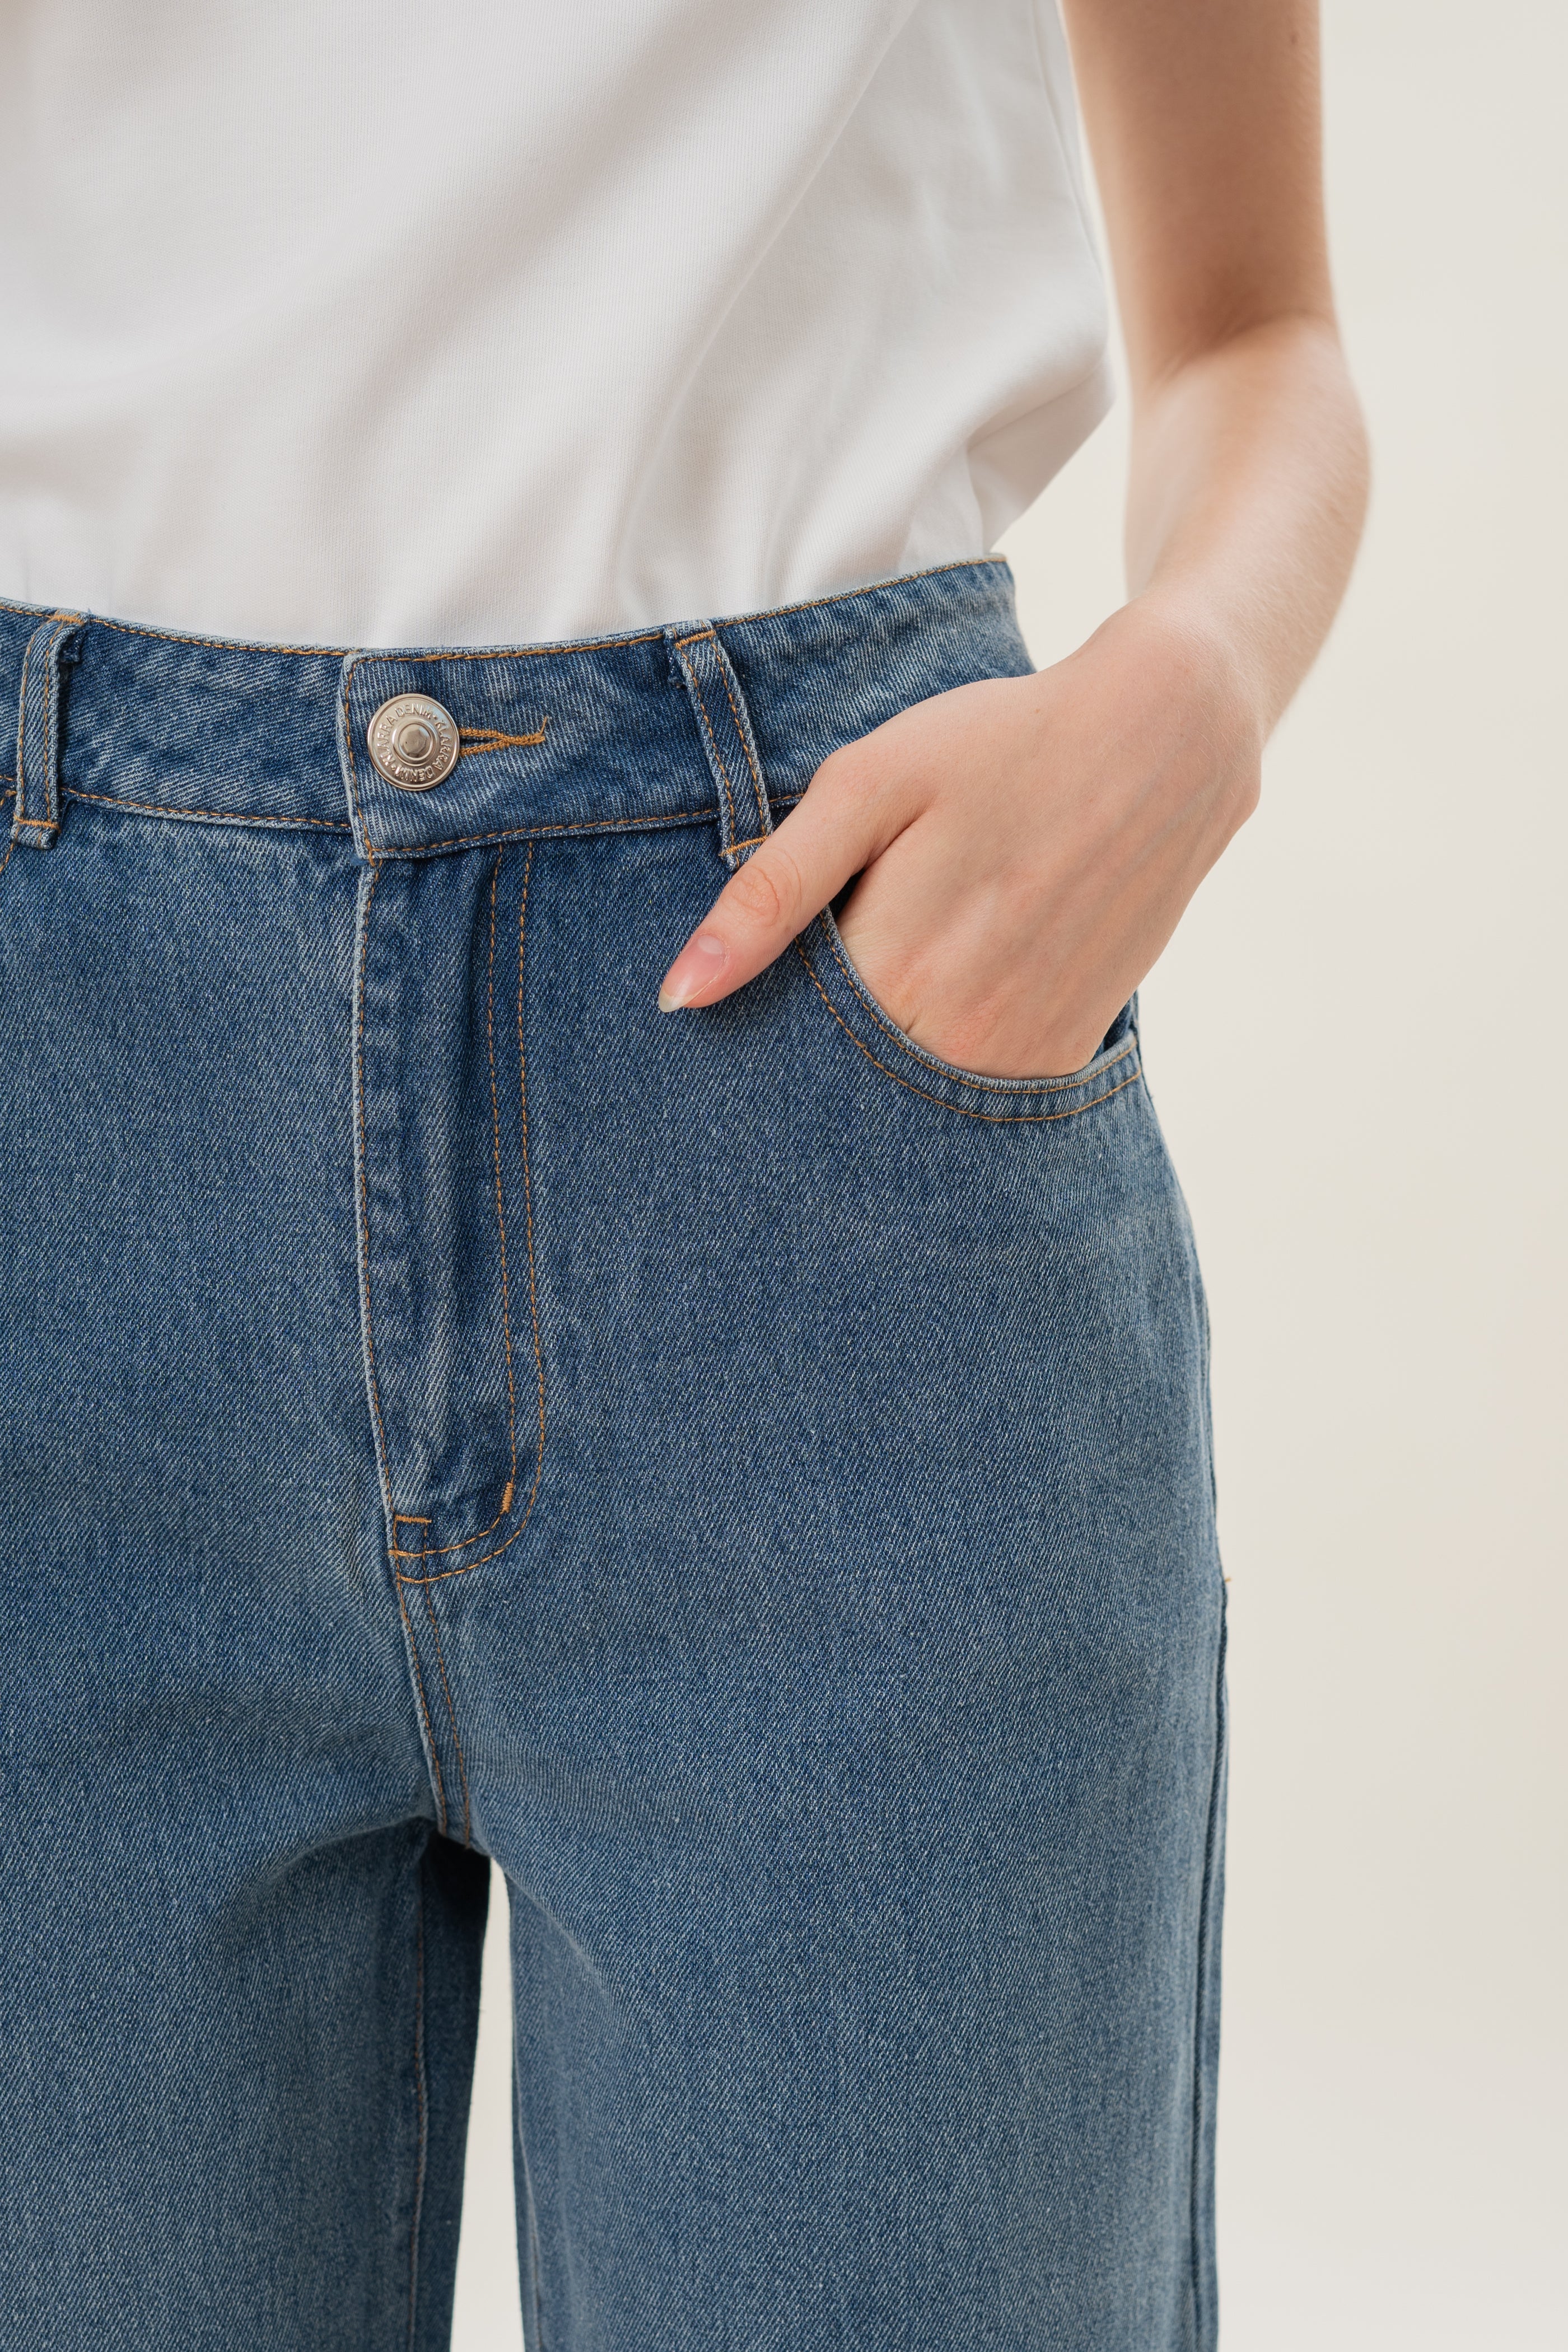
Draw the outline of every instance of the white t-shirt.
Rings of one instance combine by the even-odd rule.
[[[332,645],[512,642],[764,607],[986,551],[1098,420],[1107,403],[1104,292],[1081,197],[1069,70],[1052,0],[12,0],[0,15],[0,594],[193,631]]]

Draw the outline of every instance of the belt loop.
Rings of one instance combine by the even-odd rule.
[[[773,816],[752,724],[739,680],[712,623],[694,623],[666,634],[689,694],[718,797],[721,855],[731,873],[773,829]]]
[[[83,625],[76,614],[55,614],[37,628],[28,640],[24,655],[19,698],[16,795],[11,837],[13,844],[46,850],[54,845],[60,824],[61,793],[59,771],[61,669],[77,657]]]

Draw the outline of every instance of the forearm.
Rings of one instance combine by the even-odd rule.
[[[1184,362],[1136,393],[1125,545],[1130,590],[1215,648],[1233,671],[1263,734],[1272,727],[1311,664],[1341,600],[1357,546],[1366,501],[1367,451],[1361,415],[1331,321],[1294,314],[1249,327]]]
[[[1209,638],[1238,679],[1262,734],[1277,720],[1321,645],[1349,575],[1366,497],[1365,438],[1335,331],[1323,220],[1316,0],[1065,0],[1128,345],[1135,415],[1127,534],[1128,579],[1134,594]]]

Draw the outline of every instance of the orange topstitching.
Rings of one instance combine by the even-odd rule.
[[[531,646],[488,648],[452,648],[443,652],[407,654],[395,649],[279,645],[237,638],[212,637],[129,624],[90,614],[64,615],[0,598],[0,610],[26,617],[63,618],[153,640],[226,651],[240,651],[301,658],[375,659],[426,662],[456,659],[498,659],[597,652],[622,645],[651,642],[664,634],[659,630],[643,630],[617,636]],[[1005,557],[958,559],[921,570],[795,603],[726,617],[713,625],[726,629],[832,604],[960,570],[1006,569]]]
[[[769,829],[769,813],[763,780],[750,744],[729,675],[727,658],[717,647],[721,677],[738,737],[752,777],[757,805],[758,821],[764,836]]]
[[[1047,1123],[1078,1116],[1136,1081],[1141,1073],[1136,1069],[1114,1087],[1069,1109],[1040,1113],[994,1113],[952,1102],[917,1085],[879,1059],[847,1024],[833,1004],[797,939],[794,943],[812,982],[836,1022],[863,1055],[897,1083],[938,1106],[986,1123]]]
[[[27,678],[33,640],[30,636],[24,654],[18,694],[18,715],[16,821],[23,821],[26,804],[26,767],[25,746]]]
[[[527,734],[511,734],[490,729],[460,728],[458,733],[463,753],[479,752],[507,748],[526,748],[540,745],[546,740],[548,717],[536,731]]]
[[[732,793],[727,769],[719,750],[708,712],[701,687],[692,668],[688,667],[686,674],[701,719],[702,724],[723,789],[729,822],[728,828],[732,842],[737,830]]]
[[[477,1560],[421,1577],[405,1577],[397,1571],[399,1583],[426,1585],[468,1572],[501,1554],[528,1527],[539,1494],[547,1434],[545,1379],[539,1323],[529,1148],[522,983],[526,908],[532,854],[531,844],[525,868],[519,923],[519,980],[518,1010],[520,1069],[520,1101],[530,1294],[538,1388],[539,1435],[535,1469],[527,1505],[518,1523],[502,1543]]]
[[[934,1068],[932,1075],[951,1075],[966,1085],[1015,1096],[1077,1086],[1085,1082],[1079,1073],[1012,1081],[954,1069],[950,1074]],[[892,1044],[903,1051],[925,1057],[915,1041],[903,1037],[882,1013],[858,980],[836,940],[824,924],[818,924],[831,953],[861,1003]],[[1135,1049],[1136,1040],[1131,1038],[1120,1055],[1103,1066],[1108,1071]]]
[[[493,1029],[495,917],[497,889],[504,852],[496,859],[489,897],[489,945],[487,1010],[487,1041],[492,1114],[494,1175],[497,1203],[503,1317],[503,1347],[509,1402],[510,1472],[502,1495],[500,1509],[486,1527],[462,1538],[413,1551],[394,1549],[394,1559],[421,1559],[447,1553],[482,1539],[507,1516],[513,1492],[517,1469],[516,1396],[510,1329],[510,1290],[507,1264],[506,1230],[498,1088],[496,1080]]]

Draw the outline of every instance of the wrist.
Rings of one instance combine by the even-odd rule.
[[[1278,713],[1277,698],[1250,633],[1237,625],[1221,599],[1195,582],[1160,580],[1148,584],[1109,618],[1089,644],[1104,639],[1121,663],[1133,665],[1143,691],[1209,734],[1230,758],[1258,760]]]

